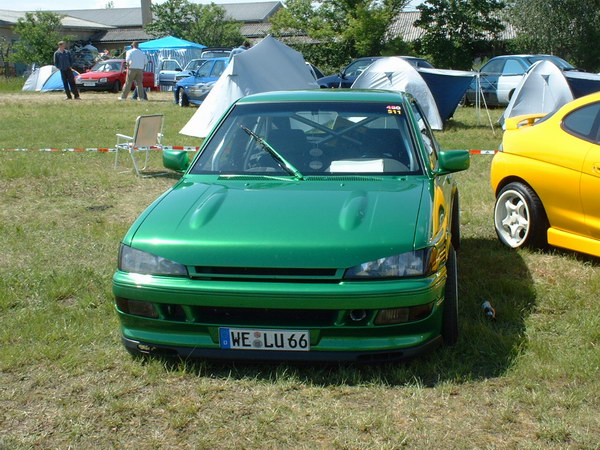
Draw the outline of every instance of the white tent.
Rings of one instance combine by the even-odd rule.
[[[389,57],[385,58],[377,59],[360,74],[352,85],[352,89],[383,89],[399,91],[403,91],[411,94],[417,100],[428,120],[431,127],[436,130],[441,130],[443,127],[443,122],[441,118],[434,98],[428,86],[416,69],[411,66],[407,61],[397,57]]]
[[[200,137],[206,137],[222,115],[235,101],[244,96],[260,92],[318,88],[317,84],[304,60],[303,55],[268,35],[258,44],[246,51],[235,55],[206,98],[192,117],[180,132],[186,135]]]
[[[515,90],[506,109],[499,122],[504,127],[504,123],[507,118],[525,114],[547,113],[575,99],[563,73],[553,62],[546,60],[540,60],[532,65]]]
[[[48,79],[58,70],[55,66],[51,65],[47,65],[35,69],[27,79],[24,84],[22,88],[23,91],[40,91]]]

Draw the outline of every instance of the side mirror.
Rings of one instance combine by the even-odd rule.
[[[468,150],[441,150],[439,153],[438,163],[439,167],[437,173],[439,174],[443,174],[467,170],[470,166],[470,155]]]
[[[177,67],[176,69],[175,67],[175,71],[181,72],[183,69],[179,67]]]
[[[179,172],[184,172],[189,166],[190,162],[188,152],[183,150],[163,150],[163,163],[164,167]]]

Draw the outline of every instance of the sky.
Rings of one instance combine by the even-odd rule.
[[[0,0],[0,9],[8,10],[23,11],[47,10],[84,9],[93,9],[104,8],[109,2],[109,0],[17,0]],[[115,8],[140,7],[140,0],[111,0]],[[216,4],[253,2],[262,0],[212,0]],[[423,0],[411,0],[411,6],[419,3]],[[202,1],[192,0],[193,2],[202,3],[211,3],[211,0]],[[153,4],[160,4],[166,0],[153,0]]]

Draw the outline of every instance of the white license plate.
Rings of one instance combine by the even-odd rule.
[[[94,82],[84,82],[83,84],[84,86],[88,86],[91,87],[96,86],[96,83]]]
[[[269,330],[247,329],[225,328],[219,328],[219,334],[220,348],[225,349],[264,350],[279,351],[309,351],[310,347],[309,332],[305,330]]]

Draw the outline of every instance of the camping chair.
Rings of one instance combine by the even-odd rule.
[[[129,136],[121,134],[116,134],[117,139],[115,163],[115,169],[118,165],[119,161],[119,150],[127,150],[131,156],[133,162],[133,166],[137,176],[153,176],[141,174],[147,168],[150,151],[152,149],[162,149],[162,134],[163,120],[164,116],[161,114],[154,115],[143,115],[137,117],[133,136]],[[145,150],[146,154],[144,167],[140,169],[134,153]]]

